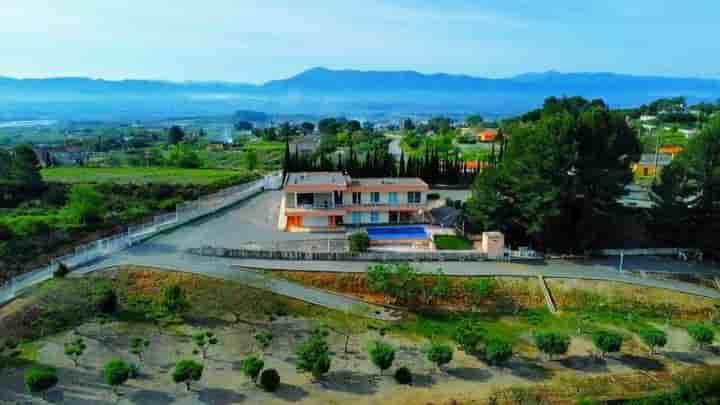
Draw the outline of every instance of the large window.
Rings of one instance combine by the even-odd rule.
[[[352,223],[354,224],[358,224],[362,223],[362,213],[360,212],[353,212],[352,215]]]
[[[371,202],[374,204],[376,204],[380,202],[380,193],[378,192],[371,192]]]
[[[353,192],[352,195],[352,200],[355,205],[361,204],[361,193],[359,192]]]
[[[408,192],[408,203],[413,204],[417,204],[421,203],[421,193],[419,192]]]
[[[390,204],[398,204],[398,197],[397,192],[390,192],[388,195],[388,199]]]
[[[370,217],[371,224],[372,223],[376,223],[380,222],[380,217],[379,212],[371,212]]]

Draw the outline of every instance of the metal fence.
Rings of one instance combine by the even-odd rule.
[[[129,226],[124,232],[80,246],[76,247],[72,253],[56,258],[48,265],[15,277],[0,287],[0,305],[10,301],[22,290],[33,285],[51,278],[61,263],[72,269],[82,266],[128,248],[146,239],[163,231],[176,227],[234,204],[266,189],[277,189],[281,187],[282,181],[282,175],[276,174],[248,183],[225,189],[214,194],[204,196],[195,201],[177,204],[175,212],[156,216],[151,221],[138,225]]]

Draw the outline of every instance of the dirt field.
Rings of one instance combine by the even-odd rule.
[[[20,360],[0,370],[0,403],[43,403],[41,399],[25,393],[22,377],[26,367],[33,363],[47,364],[58,368],[60,384],[49,393],[49,402],[69,404],[101,404],[114,402],[111,390],[101,379],[102,366],[111,359],[119,358],[139,364],[141,374],[121,388],[120,404],[349,404],[486,404],[492,396],[502,403],[510,403],[521,397],[541,396],[555,404],[572,403],[580,396],[607,398],[637,395],[669,387],[672,375],[694,367],[720,367],[720,359],[710,352],[696,350],[684,330],[665,323],[656,325],[668,333],[670,343],[659,355],[651,356],[635,336],[627,340],[621,353],[602,360],[592,355],[592,344],[586,335],[573,336],[569,354],[552,361],[546,359],[532,346],[532,330],[519,330],[513,359],[504,367],[489,366],[482,359],[456,350],[452,362],[441,372],[425,358],[423,351],[429,340],[412,332],[378,327],[384,325],[360,323],[350,341],[348,354],[344,352],[345,338],[332,331],[328,338],[333,355],[330,372],[318,381],[296,370],[295,348],[321,320],[333,325],[339,314],[225,282],[179,273],[163,273],[145,269],[111,271],[103,275],[119,292],[121,307],[138,298],[155,299],[166,283],[177,283],[190,291],[191,310],[184,324],[165,326],[120,315],[110,319],[86,319],[74,326],[23,344]],[[270,330],[275,337],[263,355],[266,365],[279,371],[283,383],[276,393],[266,393],[241,374],[241,359],[259,351],[253,336],[260,330]],[[182,385],[171,383],[170,372],[175,362],[186,357],[205,362],[203,378],[188,393]],[[29,294],[24,299],[0,309],[0,328],[20,327],[32,319],[17,316],[18,312],[39,312],[36,294]],[[397,352],[393,367],[381,376],[369,360],[366,348],[373,340],[382,340],[396,346]],[[208,360],[193,353],[192,333],[206,330],[215,331],[220,343],[210,348]],[[88,347],[77,367],[64,355],[63,344],[79,336],[83,337]],[[130,338],[143,336],[151,342],[143,363],[128,351]],[[400,366],[408,366],[416,377],[412,386],[399,386],[390,375]],[[79,281],[70,279],[47,287],[56,296],[68,284]],[[522,296],[535,296],[533,290],[509,283]],[[516,325],[520,320],[509,317],[504,322]],[[569,285],[555,287],[571,290]]]

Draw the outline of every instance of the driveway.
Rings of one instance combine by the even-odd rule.
[[[293,269],[315,271],[364,272],[368,263],[350,262],[318,262],[256,261],[225,258],[205,257],[187,254],[185,249],[207,245],[237,247],[245,243],[284,240],[316,239],[318,235],[298,233],[288,233],[277,230],[277,220],[281,191],[266,191],[221,212],[153,238],[143,243],[105,259],[79,269],[80,274],[111,266],[124,265],[137,265],[171,269],[255,284],[274,292],[332,308],[348,309],[358,303],[358,301],[317,290],[308,289],[288,282],[267,278],[252,270],[261,269]],[[605,262],[582,264],[567,262],[551,262],[545,265],[512,264],[495,262],[468,262],[422,263],[417,265],[425,272],[441,268],[448,274],[457,275],[507,275],[586,278],[626,282],[641,285],[664,288],[720,299],[720,293],[714,290],[675,281],[645,278],[619,273],[610,259]],[[344,234],[322,234],[323,238],[342,238]],[[685,273],[686,267],[667,265],[665,270],[680,269]]]

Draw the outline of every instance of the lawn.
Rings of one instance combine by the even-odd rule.
[[[154,167],[149,168],[137,167],[103,168],[73,167],[42,169],[42,175],[45,180],[51,182],[76,183],[103,183],[107,182],[120,183],[157,183],[180,184],[210,184],[218,181],[247,176],[248,172],[244,170],[198,169],[189,169]]]
[[[468,240],[462,237],[450,235],[434,235],[433,239],[438,250],[473,250],[473,244]]]

